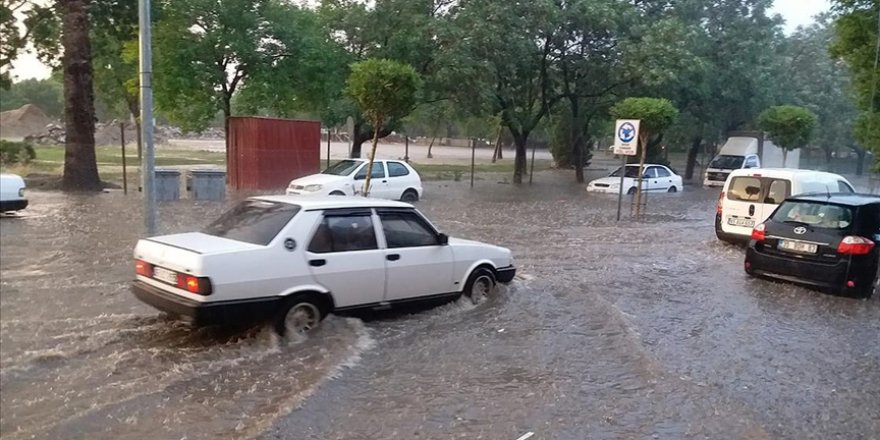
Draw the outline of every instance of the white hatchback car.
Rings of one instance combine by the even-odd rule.
[[[132,285],[133,292],[139,299],[161,310],[201,325],[272,319],[279,333],[309,331],[329,313],[355,309],[386,309],[401,303],[452,298],[463,294],[478,302],[493,291],[497,283],[509,283],[516,273],[509,249],[478,242],[451,238],[440,232],[417,210],[405,203],[357,197],[306,198],[287,196],[268,196],[245,199],[202,231],[140,239],[134,251],[136,278]]]
[[[645,164],[642,185],[643,192],[667,192],[674,193],[680,191],[683,187],[683,180],[670,169],[664,165]],[[594,180],[588,183],[586,191],[617,194],[621,192],[620,177],[621,167],[619,167],[607,177]],[[623,183],[623,192],[627,194],[636,194],[639,165],[635,164],[626,165]]]
[[[369,160],[363,159],[347,159],[336,163],[320,173],[299,178],[291,181],[286,191],[286,195],[298,195],[321,196],[333,195],[337,196],[362,194]],[[407,162],[391,160],[376,160],[373,165],[370,192],[372,197],[394,200],[400,200],[411,203],[419,200],[423,192],[422,184],[419,174]]]
[[[25,197],[25,183],[22,177],[14,174],[0,174],[0,212],[17,211],[24,209],[28,206],[28,201]]]

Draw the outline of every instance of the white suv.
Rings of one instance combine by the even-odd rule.
[[[308,331],[316,326],[328,313],[353,309],[387,309],[397,304],[459,297],[463,294],[478,302],[492,292],[497,282],[509,283],[515,274],[511,253],[508,249],[479,242],[450,238],[440,232],[419,212],[409,204],[359,197],[308,198],[285,196],[268,196],[246,199],[199,233],[187,233],[148,238],[138,241],[134,252],[136,275],[132,290],[138,298],[160,310],[191,320],[197,325],[273,319],[279,333]]]
[[[368,161],[364,159],[347,159],[336,163],[320,173],[299,178],[291,181],[286,191],[287,195],[325,196],[330,195],[337,196],[362,194],[368,165]],[[421,198],[423,191],[420,175],[407,162],[390,160],[376,160],[373,164],[370,193],[371,197],[410,202],[415,202]]]

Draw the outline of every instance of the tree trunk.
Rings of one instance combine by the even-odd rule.
[[[60,2],[63,11],[62,42],[64,50],[62,65],[64,80],[65,120],[65,158],[62,187],[66,191],[100,191],[102,187],[97,168],[95,146],[95,117],[92,60],[91,52],[88,8],[89,0],[64,0]]]
[[[527,169],[527,142],[528,134],[524,133],[519,136],[514,136],[515,148],[515,155],[514,170],[513,183],[518,184],[523,183],[523,177],[526,173]]]
[[[866,151],[862,149],[854,149],[857,155],[856,175],[859,176],[863,175],[864,171],[864,165],[866,157]]]
[[[788,150],[785,148],[783,148],[782,151],[783,155],[783,159],[782,168],[785,168],[786,164]]]
[[[374,123],[374,133],[372,141],[372,147],[367,168],[365,179],[363,195],[365,197],[369,196],[370,187],[372,171],[381,127],[382,122],[383,121],[379,120]]]
[[[583,164],[583,129],[579,123],[580,113],[579,98],[573,97],[569,99],[570,107],[569,137],[570,145],[570,161],[574,166],[576,177],[576,183],[584,183]]]
[[[692,180],[694,172],[698,154],[702,143],[702,136],[697,136],[692,139],[692,143],[688,151],[686,164],[685,175],[685,180]]]
[[[436,139],[436,135],[437,134],[433,135],[428,147],[427,158],[429,159],[433,158],[432,152],[432,148]]]
[[[493,152],[492,163],[496,163],[496,162],[500,157],[500,150],[501,136],[503,128],[499,123],[496,134],[495,140],[493,144],[494,145]]]
[[[642,190],[643,184],[644,166],[648,148],[648,138],[647,133],[640,136],[639,143],[642,145],[639,166],[639,174],[637,180],[635,215],[636,219],[640,219],[641,209]],[[621,171],[625,171],[625,169]]]
[[[830,170],[831,169],[832,155],[832,149],[826,146],[823,150],[825,154],[826,165],[828,165],[828,169]]]

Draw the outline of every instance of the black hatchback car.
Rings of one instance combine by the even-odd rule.
[[[777,208],[767,221],[754,227],[745,260],[745,270],[750,275],[777,279],[817,287],[837,293],[868,298],[878,289],[878,262],[880,251],[880,196],[848,193],[801,195],[787,199]]]

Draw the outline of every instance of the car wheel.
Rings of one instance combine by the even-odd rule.
[[[418,193],[415,190],[411,189],[407,189],[402,195],[400,199],[401,201],[409,203],[417,202],[419,199]]]
[[[333,191],[328,195],[333,196],[345,196],[345,193],[341,191],[335,190],[337,191]]]
[[[314,296],[310,295],[296,295],[285,301],[285,305],[280,310],[275,322],[276,332],[282,336],[293,334],[305,334],[315,329],[324,318],[320,301]]]
[[[496,279],[493,272],[486,268],[476,268],[470,276],[464,287],[463,294],[469,298],[473,304],[479,304],[485,302],[492,294],[496,287]]]
[[[668,193],[676,193],[677,191],[677,190],[676,186],[672,185],[674,186],[670,186],[668,190]]]
[[[635,195],[637,190],[636,187],[631,187],[627,192],[628,195]]]

